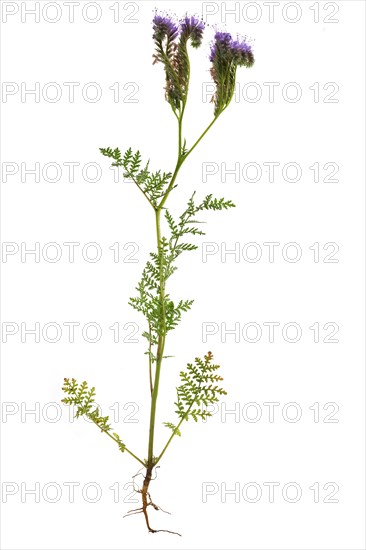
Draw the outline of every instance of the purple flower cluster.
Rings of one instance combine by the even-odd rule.
[[[197,48],[201,45],[205,26],[202,20],[197,19],[196,17],[187,15],[178,23],[169,15],[162,16],[164,15],[155,14],[153,21],[153,39],[161,42],[166,38],[170,41],[174,41],[179,36],[181,39],[186,41],[190,38],[192,46]]]
[[[167,100],[171,105],[174,110],[180,109],[182,104],[186,99],[188,89],[189,75],[189,62],[187,46],[189,40],[193,48],[197,48],[201,45],[205,26],[203,22],[195,17],[186,15],[183,19],[178,22],[168,14],[161,15],[156,13],[153,19],[153,38],[155,45],[154,63],[160,62],[164,65],[166,76],[166,80],[165,95]]]
[[[171,105],[174,111],[181,109],[187,98],[189,82],[190,66],[187,48],[187,42],[191,43],[192,47],[197,48],[201,45],[205,26],[204,22],[196,17],[187,15],[179,21],[167,14],[155,14],[153,21],[153,37],[156,48],[154,56],[154,63],[160,62],[164,65],[166,77],[165,95],[167,100]],[[234,93],[237,66],[251,67],[254,62],[254,58],[251,46],[242,38],[233,39],[232,35],[227,32],[216,32],[214,38],[209,57],[212,64],[210,72],[216,86],[216,90],[213,99],[215,106],[215,115],[220,114],[230,103]]]
[[[175,40],[178,35],[178,25],[171,18],[167,16],[163,16],[156,14],[153,20],[153,39],[160,42],[167,38],[171,41]]]
[[[186,39],[190,38],[192,46],[196,48],[200,46],[202,42],[203,34],[205,26],[202,20],[200,20],[193,16],[187,16],[180,22],[181,36]]]
[[[226,50],[228,50],[232,41],[232,37],[231,34],[223,32],[216,32],[215,37],[215,41],[211,48],[210,59],[211,62],[215,62],[214,61],[218,53],[219,49]]]
[[[210,58],[212,65],[210,71],[211,75],[216,86],[216,90],[213,99],[215,106],[215,115],[217,116],[230,104],[235,90],[236,72],[238,66],[252,67],[254,60],[254,56],[250,45],[243,39],[234,40],[231,34],[226,32],[216,32],[213,43],[211,47]]]
[[[211,48],[210,57],[210,61],[215,64],[216,62],[225,64],[233,61],[238,66],[244,66],[249,67],[253,65],[254,61],[254,57],[251,46],[244,39],[240,40],[233,40],[231,34],[226,32],[216,32],[215,36],[215,40]]]

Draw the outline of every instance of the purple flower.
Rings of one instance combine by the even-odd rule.
[[[230,33],[220,32],[216,32],[215,37],[215,41],[211,48],[210,56],[209,58],[211,62],[214,62],[216,58],[220,51],[224,52],[224,51],[228,52],[229,46],[232,41],[232,37]]]
[[[190,38],[192,46],[196,48],[200,46],[202,42],[203,33],[205,26],[202,20],[197,19],[196,17],[187,15],[180,23],[181,37],[186,40]]]
[[[163,16],[156,14],[153,20],[153,39],[160,42],[166,38],[170,41],[169,42],[173,41],[177,38],[178,34],[178,26],[173,19],[168,16]]]
[[[230,47],[231,52],[234,60],[238,66],[244,66],[249,67],[253,65],[254,61],[254,57],[251,46],[243,40],[243,41],[236,40],[231,42]]]
[[[235,87],[236,70],[238,66],[251,67],[254,62],[254,58],[251,47],[244,39],[233,40],[231,34],[226,32],[215,32],[214,41],[211,47],[210,60],[212,62],[211,75],[216,85],[216,91],[213,100],[215,104],[215,115],[220,114],[229,104],[233,96]]]
[[[164,66],[166,78],[165,95],[167,100],[171,105],[174,111],[180,109],[187,96],[189,77],[189,61],[187,47],[187,43],[189,40],[193,48],[197,48],[201,45],[205,26],[203,21],[194,16],[186,16],[177,23],[176,19],[165,13],[159,15],[156,11],[153,20],[153,38],[155,45],[154,63],[161,62]]]
[[[236,40],[234,41],[230,33],[222,32],[216,32],[215,37],[215,41],[211,48],[210,61],[214,63],[219,57],[224,61],[229,62],[234,61],[236,65],[240,66],[244,65],[250,67],[254,62],[254,58],[251,47],[244,39],[242,41]]]
[[[215,41],[218,42],[223,45],[227,45],[231,43],[232,39],[232,37],[230,33],[222,32],[216,32],[215,37]]]

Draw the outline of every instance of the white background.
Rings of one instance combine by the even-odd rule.
[[[170,290],[174,297],[195,298],[193,309],[169,338],[166,352],[176,357],[164,365],[158,407],[157,445],[160,449],[170,433],[159,423],[173,418],[174,389],[179,371],[196,356],[211,350],[221,366],[228,394],[224,407],[240,411],[226,416],[223,408],[205,424],[186,423],[182,439],[175,440],[162,461],[157,480],[151,485],[153,500],[172,514],[151,513],[152,527],[182,532],[182,539],[165,533],[148,535],[142,516],[121,519],[126,511],[139,505],[125,502],[132,490],[124,487],[139,468],[129,455],[121,455],[110,440],[82,419],[72,422],[60,403],[62,380],[66,375],[95,385],[103,414],[111,414],[110,407],[119,402],[119,421],[112,422],[126,444],[143,458],[146,454],[149,410],[147,364],[141,335],[143,319],[127,305],[154,242],[154,218],[142,196],[131,184],[114,181],[108,160],[100,156],[98,147],[138,148],[154,169],[173,169],[176,154],[176,122],[164,98],[162,66],[152,66],[151,21],[154,7],[169,10],[171,2],[120,4],[119,22],[110,8],[117,3],[99,2],[100,20],[92,23],[82,18],[83,1],[75,8],[75,23],[70,23],[67,7],[59,1],[60,21],[47,22],[59,13],[52,7],[38,22],[20,11],[34,7],[34,2],[2,2],[2,82],[15,83],[20,91],[2,98],[3,163],[14,163],[20,170],[3,182],[2,241],[19,246],[19,252],[3,257],[2,321],[20,329],[3,344],[2,389],[3,501],[12,486],[14,494],[2,506],[2,547],[7,549],[141,549],[144,548],[221,549],[364,549],[364,2],[282,2],[270,22],[269,7],[262,3],[226,2],[238,15],[226,14],[223,3],[173,2],[177,15],[206,13],[206,45],[192,53],[193,77],[184,131],[189,146],[212,119],[213,106],[203,91],[210,81],[208,48],[216,26],[254,38],[255,65],[251,70],[239,70],[237,96],[179,173],[178,189],[169,198],[172,211],[176,216],[195,189],[199,197],[212,193],[235,201],[235,210],[207,215],[206,237],[201,238],[200,249],[183,258]],[[228,334],[225,343],[220,323],[262,326],[262,337],[255,344]],[[21,261],[20,247],[58,242],[63,256],[55,264],[33,254]],[[27,329],[52,322],[62,327],[61,340],[53,344],[28,334],[21,342],[21,322]],[[59,181],[22,174],[20,164],[32,168],[58,162],[62,171]],[[114,342],[110,326],[118,322],[123,340],[126,322],[139,324],[138,343]],[[103,256],[95,263],[82,259],[81,248],[87,243],[98,242]],[[86,323],[98,323],[103,336],[94,344],[82,339],[81,330]],[[285,323],[298,323],[303,336],[294,344],[281,337]],[[81,90],[89,82],[98,82],[103,96],[95,103],[83,98]],[[297,263],[284,259],[281,252],[286,243],[297,242],[303,252]],[[97,162],[103,174],[94,184],[82,177],[82,166]],[[41,95],[46,83],[56,82],[62,91],[60,101],[52,102]],[[289,502],[281,494],[286,483],[296,483],[302,492],[298,502]],[[241,493],[248,482],[258,484],[263,492],[256,504]],[[258,243],[263,256],[256,263],[244,258],[247,243]],[[298,182],[282,176],[284,164],[297,163],[302,171]],[[262,172],[256,183],[241,173],[247,163],[258,163]],[[338,343],[325,343],[327,322],[339,325]],[[89,483],[98,484],[102,495],[97,503],[87,502],[94,497],[92,488],[84,499],[81,490]],[[38,82],[42,91],[38,103],[32,95],[21,97],[21,83],[29,89]],[[333,263],[324,262],[326,242],[340,246]],[[203,342],[202,323],[216,323],[218,332]],[[203,261],[201,242],[212,243],[217,252]],[[70,343],[64,322],[78,322],[74,343]],[[63,242],[80,242],[72,264]],[[135,243],[137,263],[122,261],[133,248],[122,249],[126,243]],[[336,182],[323,181],[332,170],[322,168],[327,163],[337,163]],[[203,178],[203,163],[217,163],[217,174]],[[273,344],[263,323],[279,322]],[[202,496],[204,482],[218,489],[205,503]],[[279,162],[273,183],[263,162]],[[63,82],[78,82],[73,103]],[[121,243],[121,261],[113,262],[112,243]],[[20,10],[4,21],[5,5],[15,5]],[[74,503],[70,503],[67,482],[77,482]],[[64,163],[78,162],[73,183]],[[23,490],[40,485],[40,502]],[[120,102],[114,102],[110,86],[120,83]],[[301,418],[296,423],[288,420],[297,411],[285,405],[296,402]],[[268,482],[278,482],[273,502],[269,502]],[[272,263],[265,242],[278,242]],[[314,343],[314,332],[308,328],[319,322],[320,342]],[[239,246],[240,258],[219,251]],[[225,487],[241,491],[224,502]],[[270,422],[268,402],[277,403],[273,422]],[[336,484],[338,502],[325,502]],[[320,182],[314,181],[313,165],[319,162]],[[319,242],[320,262],[309,247]],[[309,487],[319,483],[320,503]],[[225,176],[238,162],[241,174]],[[119,503],[110,487],[119,482]],[[126,102],[126,96],[136,88],[135,102]],[[277,83],[272,101],[267,83]],[[319,402],[319,422],[310,407]],[[298,101],[291,101],[296,87],[302,91]],[[39,407],[40,414],[25,414],[26,410]],[[46,496],[41,494],[47,482],[52,484]],[[59,501],[50,503],[59,486]],[[93,7],[86,13],[93,20]]]

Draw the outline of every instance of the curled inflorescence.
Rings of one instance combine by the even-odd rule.
[[[173,41],[178,35],[178,27],[175,23],[171,18],[167,16],[155,15],[153,22],[153,28],[154,32],[153,35],[153,39],[157,41],[163,41],[166,37],[169,41]]]
[[[210,61],[214,63],[219,62],[226,63],[226,64],[234,62],[238,66],[242,66],[251,67],[254,62],[254,58],[251,46],[244,39],[240,40],[233,40],[233,39],[230,33],[222,32],[216,32],[214,39],[214,42],[211,48]]]
[[[198,48],[201,45],[205,26],[202,20],[200,20],[193,16],[187,16],[180,22],[181,38],[186,41],[190,39],[191,44],[194,48]]]
[[[252,66],[254,62],[254,57],[251,46],[243,39],[233,40],[231,34],[226,32],[216,32],[213,43],[211,47],[210,60],[212,64],[211,71],[211,75],[216,85],[216,91],[213,100],[215,104],[215,116],[220,114],[226,108],[230,102],[234,93],[237,67],[243,66],[248,68]]]
[[[154,56],[155,62],[161,62],[164,66],[166,77],[166,98],[175,113],[181,111],[186,102],[188,89],[190,68],[187,47],[188,42],[195,48],[199,47],[202,43],[205,26],[204,22],[194,16],[186,15],[181,21],[176,21],[172,16],[155,14],[153,21],[153,38],[156,49]],[[212,64],[210,72],[216,86],[215,93],[212,100],[215,105],[214,115],[218,116],[229,104],[234,93],[237,67],[243,66],[249,68],[255,63],[251,45],[243,38],[234,39],[230,33],[217,31],[215,35],[209,58]]]
[[[204,23],[200,20],[193,16],[185,16],[181,21],[177,22],[170,16],[166,15],[164,16],[156,14],[153,20],[153,39],[155,43],[155,52],[154,56],[155,62],[160,62],[164,65],[166,77],[166,99],[171,105],[174,111],[180,110],[185,102],[187,97],[190,69],[187,48],[188,41],[194,48],[198,48],[202,42],[204,27]]]

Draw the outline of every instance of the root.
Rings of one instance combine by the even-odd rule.
[[[144,516],[147,528],[150,533],[164,532],[181,536],[181,534],[177,532],[172,531],[163,529],[154,529],[150,526],[148,512],[148,507],[151,506],[157,511],[161,511],[165,513],[170,514],[152,501],[151,496],[148,490],[150,483],[153,478],[151,477],[152,469],[147,469],[146,474],[144,478],[143,484],[141,489],[137,488],[134,489],[136,493],[141,494],[142,498],[142,507],[135,509],[130,510],[122,517],[129,517],[136,514],[142,513]],[[134,476],[135,478],[139,473]],[[134,486],[135,487],[135,482],[133,482]]]

